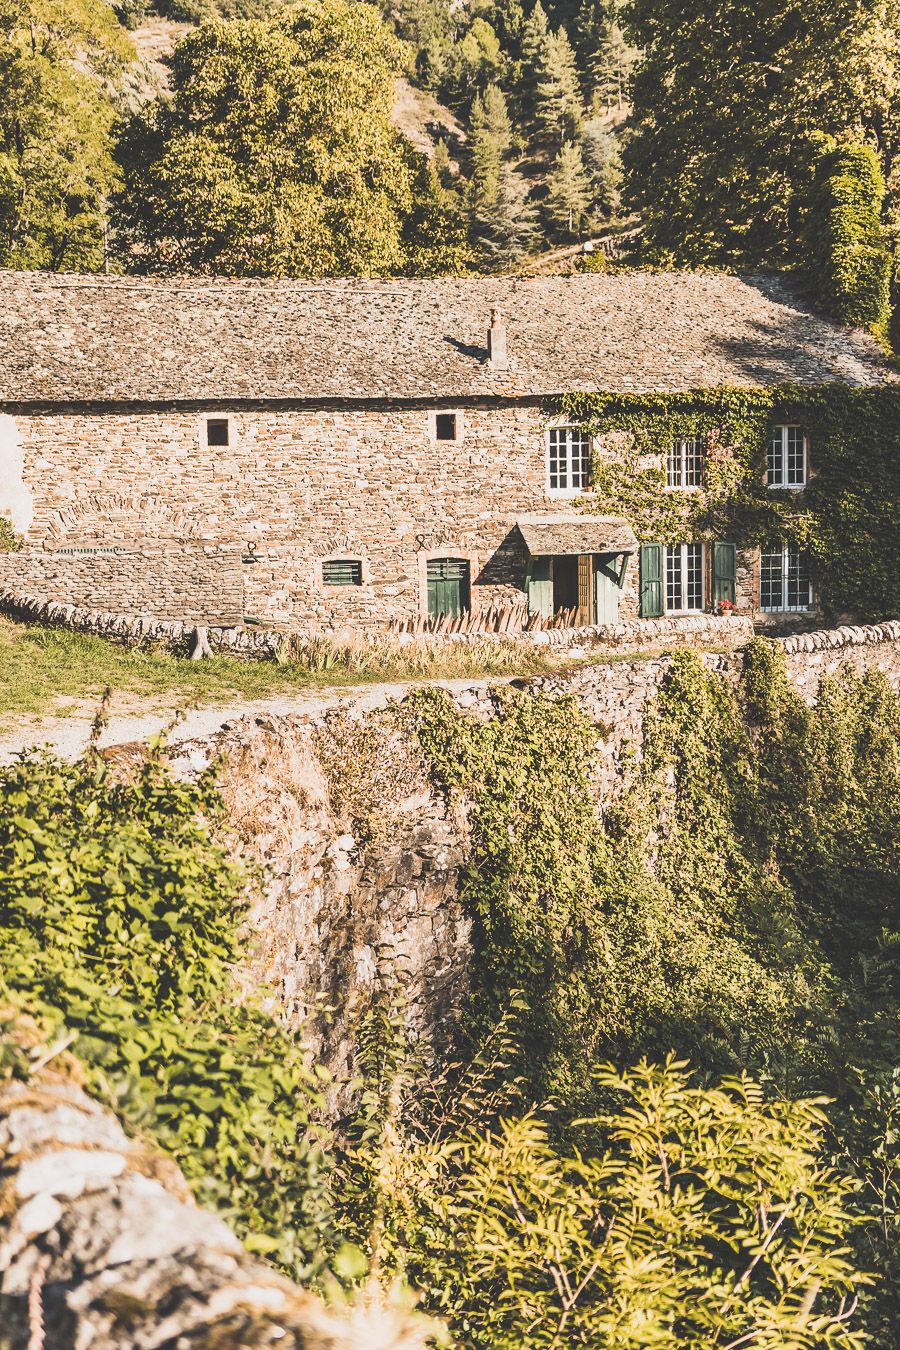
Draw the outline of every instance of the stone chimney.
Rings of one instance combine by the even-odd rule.
[[[491,308],[490,325],[487,338],[489,365],[495,370],[502,371],[508,370],[507,339],[506,326],[502,319],[500,309],[495,306]]]

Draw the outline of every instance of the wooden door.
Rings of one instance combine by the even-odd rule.
[[[619,618],[619,606],[622,590],[622,571],[620,555],[596,555],[595,560],[595,623],[600,624],[616,624]]]
[[[436,559],[428,561],[427,570],[428,613],[431,618],[442,615],[457,616],[470,608],[469,565],[467,561],[459,559]]]
[[[545,618],[551,618],[553,614],[553,590],[551,574],[551,561],[549,557],[531,557],[526,578],[526,589],[529,613],[538,614]]]

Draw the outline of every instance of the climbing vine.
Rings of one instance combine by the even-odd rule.
[[[552,410],[586,427],[597,440],[593,492],[582,504],[600,515],[625,515],[643,542],[728,540],[746,549],[777,540],[797,545],[808,553],[819,599],[827,614],[851,613],[870,621],[900,615],[900,570],[897,566],[896,542],[900,529],[900,490],[896,466],[900,458],[900,390],[888,385],[865,389],[836,385],[811,390],[788,386],[753,389],[726,388],[672,395],[575,394],[564,397]],[[766,457],[772,426],[784,422],[801,424],[809,437],[810,475],[805,492],[771,489],[766,484]],[[666,453],[676,439],[701,436],[707,447],[703,488],[666,491]]]

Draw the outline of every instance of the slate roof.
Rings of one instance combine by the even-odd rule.
[[[55,401],[192,401],[408,398],[461,399],[482,396],[540,396],[572,391],[673,391],[726,384],[746,386],[788,381],[810,386],[838,380],[859,386],[887,379],[876,343],[863,334],[842,329],[812,314],[779,279],[704,272],[629,272],[532,279],[486,278],[383,281],[275,281],[84,276],[0,271],[0,403]],[[500,306],[508,331],[509,370],[495,371],[487,361],[486,333],[491,306]]]
[[[517,524],[531,556],[564,555],[591,553],[631,553],[637,549],[637,539],[629,522],[625,518],[573,515],[541,518],[533,517],[519,518]]]

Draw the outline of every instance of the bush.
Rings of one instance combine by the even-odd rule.
[[[232,973],[245,944],[239,938],[249,877],[231,862],[210,832],[221,806],[210,777],[195,785],[174,781],[154,755],[131,781],[117,781],[92,751],[81,762],[69,765],[46,755],[28,757],[0,772],[0,998],[41,1021],[48,1035],[70,1038],[72,1052],[85,1064],[89,1086],[135,1130],[144,1131],[175,1157],[202,1200],[220,1206],[251,1249],[273,1254],[296,1274],[314,1267],[328,1226],[322,1150],[309,1126],[319,1102],[298,1041],[277,1026],[253,998],[240,998]]]

